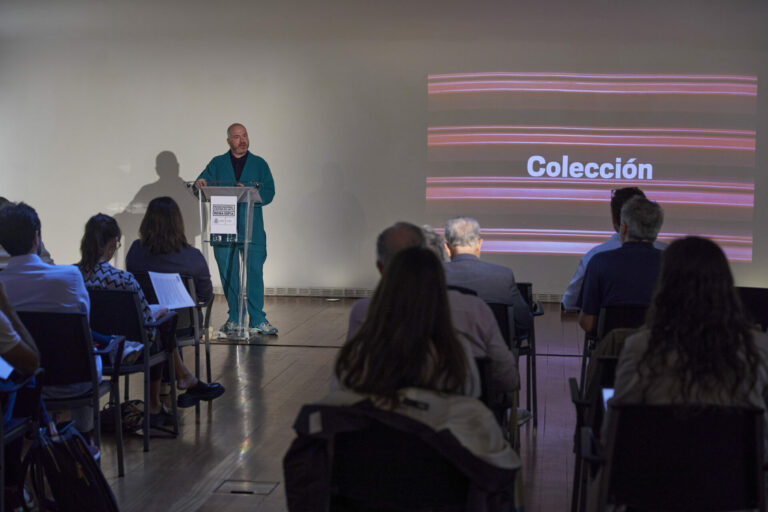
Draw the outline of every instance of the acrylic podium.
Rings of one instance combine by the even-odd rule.
[[[235,340],[246,340],[250,338],[245,323],[247,292],[248,250],[246,250],[251,242],[251,236],[253,216],[253,206],[262,202],[258,189],[258,184],[240,186],[206,186],[199,189],[198,197],[200,210],[201,233],[203,233],[203,242],[208,243],[212,246],[231,246],[239,249],[239,253],[242,257],[242,264],[240,268],[238,295],[238,319],[235,333],[228,333],[227,338]],[[211,208],[203,208],[203,202],[210,203],[212,198],[223,198],[221,197],[233,198],[237,206],[235,216],[235,234],[217,233],[218,227],[213,225],[212,213]],[[239,210],[245,205],[246,211],[244,232],[240,232],[237,220]],[[203,221],[207,218],[207,222]]]

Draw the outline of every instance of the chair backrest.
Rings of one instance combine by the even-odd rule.
[[[177,338],[191,337],[195,336],[195,319],[199,317],[197,307],[174,309],[177,314],[177,322],[176,326]],[[151,304],[156,304],[159,302],[148,272],[134,272],[133,274],[141,287],[147,301]],[[193,299],[196,303],[196,291],[194,285],[194,279],[186,275],[181,275],[182,281]]]
[[[627,304],[623,305],[607,306],[601,308],[598,319],[597,334],[597,339],[600,340],[612,330],[618,328],[633,328],[640,327],[645,321],[648,308],[648,304]]]
[[[701,406],[672,406],[624,405],[611,407],[607,437],[607,457],[601,499],[639,509],[668,510],[721,510],[764,509],[765,495],[762,469],[764,448],[762,411],[756,408]]]
[[[126,290],[107,290],[88,288],[91,303],[90,322],[91,328],[97,332],[109,335],[123,335],[127,340],[146,342],[147,338],[142,309],[138,293]]]
[[[518,290],[530,308],[532,308],[534,303],[533,290],[532,283],[528,282],[516,282]]]
[[[760,324],[762,330],[768,329],[768,288],[744,287],[736,287],[744,307],[745,311],[750,321]]]
[[[416,434],[403,432],[374,421],[367,430],[340,433],[335,436],[334,443],[331,483],[333,491],[331,498],[331,510],[400,510],[405,511],[444,510],[440,507],[456,506],[458,510],[464,510],[466,505],[469,482],[467,477],[433,448],[423,442]]]
[[[493,313],[500,330],[502,337],[509,348],[513,350],[514,344],[515,331],[514,316],[514,310],[513,306],[501,303],[488,302],[487,304]]]
[[[63,313],[18,311],[18,316],[35,341],[40,353],[40,366],[45,370],[42,377],[43,385],[64,385],[96,381],[96,370],[93,349],[93,343],[86,313]]]
[[[474,359],[477,367],[480,381],[481,393],[479,400],[490,408],[492,406],[491,402],[491,398],[493,395],[491,374],[492,376],[491,363],[492,365],[490,357],[475,357]]]

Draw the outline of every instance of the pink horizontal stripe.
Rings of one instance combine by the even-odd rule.
[[[604,241],[615,233],[613,231],[601,230],[573,230],[553,229],[531,228],[480,228],[481,235],[485,237],[493,237],[498,236],[515,237],[522,236],[526,237],[575,238],[584,238],[597,239],[599,244]],[[751,236],[728,235],[699,233],[673,233],[663,232],[658,234],[658,239],[662,241],[669,241],[689,236],[696,236],[703,237],[719,242],[717,243],[725,242],[744,245],[745,244],[751,245],[753,240]],[[435,231],[444,235],[444,229],[436,229]]]
[[[748,138],[725,137],[645,136],[641,135],[627,136],[544,134],[510,134],[488,133],[473,133],[471,134],[434,134],[428,135],[428,146],[465,145],[474,144],[497,145],[501,144],[532,145],[540,144],[547,145],[621,146],[632,147],[668,147],[710,149],[755,150],[755,140]]]
[[[426,200],[515,200],[548,201],[610,202],[604,190],[586,189],[567,189],[557,188],[543,189],[492,187],[427,187],[426,194]],[[684,204],[710,206],[725,206],[753,208],[754,194],[704,192],[666,191],[655,191],[652,198],[663,204]]]
[[[757,82],[757,76],[721,75],[700,75],[670,74],[591,74],[569,73],[507,72],[484,72],[482,73],[433,74],[428,75],[428,80],[475,78],[506,77],[511,78],[532,78],[536,77],[547,78],[551,77],[558,78],[582,78],[605,79],[660,79],[683,80],[728,80]]]
[[[593,244],[578,242],[534,241],[500,241],[486,240],[483,244],[483,252],[503,254],[540,254],[563,255],[583,255],[595,245]],[[736,247],[725,245],[720,245],[730,261],[752,261],[752,247]]]
[[[515,91],[528,92],[533,91],[554,92],[589,93],[631,94],[698,94],[721,95],[736,95],[757,96],[757,86],[752,84],[675,82],[660,83],[656,82],[630,82],[626,83],[614,82],[543,81],[507,80],[488,80],[486,81],[469,81],[434,83],[428,84],[428,94],[480,92],[485,91]]]
[[[427,177],[426,184],[433,184],[533,184],[545,186],[555,185],[583,185],[612,187],[617,186],[641,186],[645,188],[658,188],[662,187],[677,188],[701,188],[710,189],[754,191],[754,184],[744,183],[714,182],[699,181],[645,180],[586,179],[578,178],[511,177],[501,176],[497,177],[485,176],[469,177]]]
[[[633,128],[611,127],[583,127],[561,126],[524,126],[502,125],[477,125],[473,126],[446,126],[428,127],[428,132],[449,131],[497,130],[507,130],[511,131],[522,130],[581,131],[601,131],[617,133],[620,132],[661,133],[699,133],[729,135],[743,135],[756,136],[756,131],[752,130],[705,129],[685,128]]]

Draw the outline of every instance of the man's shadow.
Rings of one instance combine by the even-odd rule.
[[[180,167],[175,154],[170,151],[162,151],[157,155],[155,169],[159,178],[156,182],[145,185],[140,189],[123,211],[115,216],[122,230],[125,240],[126,250],[134,240],[138,238],[139,228],[149,203],[152,199],[163,196],[168,196],[174,199],[179,206],[183,217],[186,238],[189,245],[196,245],[196,237],[201,235],[198,201],[189,191],[184,180],[180,176]]]

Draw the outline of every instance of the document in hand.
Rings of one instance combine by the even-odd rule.
[[[175,309],[186,308],[195,306],[195,302],[188,292],[178,273],[163,273],[149,272],[149,276],[151,281],[160,306],[170,309]]]

